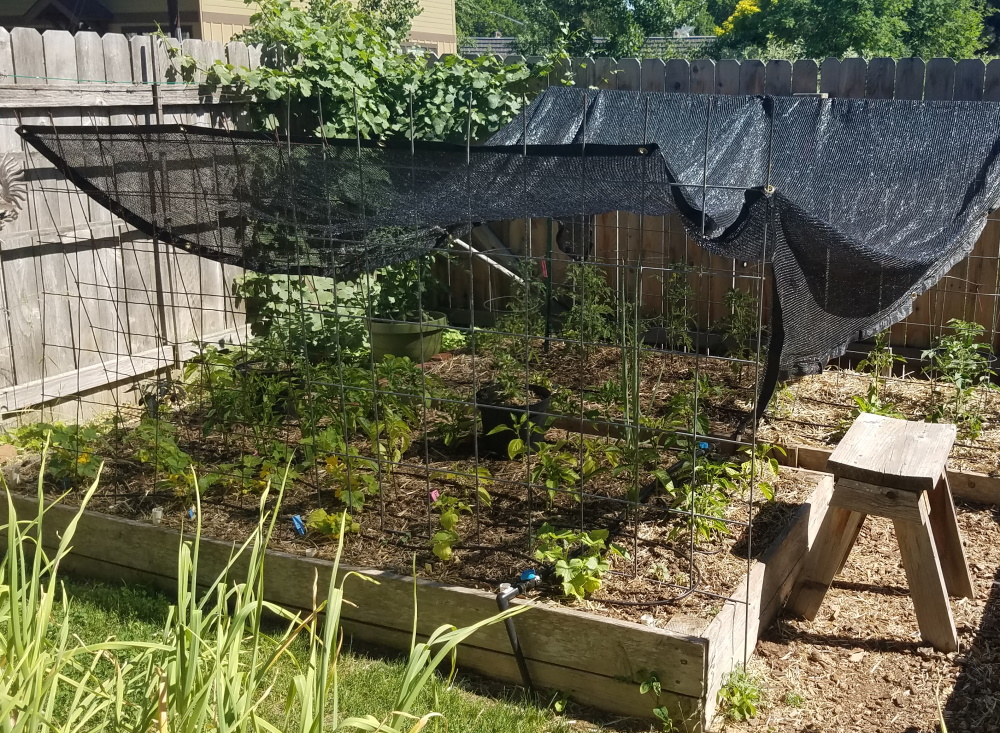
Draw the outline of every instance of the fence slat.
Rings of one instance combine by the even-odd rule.
[[[765,84],[764,89],[766,94],[777,96],[786,96],[791,94],[792,84],[792,67],[790,62],[786,60],[772,60],[767,62],[765,72]]]
[[[841,64],[840,60],[835,58],[827,58],[822,61],[820,68],[820,92],[828,94],[832,97],[839,96]]]
[[[661,92],[665,90],[665,62],[661,59],[644,59],[641,61],[640,74],[640,90],[647,91]],[[619,88],[628,88],[624,87],[619,86]]]
[[[948,100],[953,99],[955,75],[955,61],[949,58],[933,58],[927,63],[924,93],[924,98],[928,100]]]
[[[1000,59],[994,59],[986,66],[985,73],[984,95],[983,97],[984,101],[1000,101]]]
[[[616,84],[615,75],[617,64],[616,60],[608,57],[595,58],[594,75],[594,85],[601,89],[614,89]]]
[[[665,62],[665,92],[688,93],[690,90],[690,63],[684,59],[670,59]]]
[[[925,63],[921,58],[905,58],[896,63],[895,99],[918,100],[923,98],[924,91]]]
[[[818,89],[818,78],[819,70],[815,61],[810,59],[802,59],[794,62],[792,70],[792,94],[815,94]]]
[[[717,94],[734,95],[740,94],[740,62],[733,59],[725,59],[717,62],[716,67],[716,90]]]
[[[5,28],[0,27],[0,85],[12,84],[16,81],[13,79],[14,67],[10,34]]]
[[[840,83],[838,96],[846,98],[861,98],[865,97],[866,84],[867,64],[864,58],[847,58],[842,61],[840,67]]]
[[[249,67],[250,63],[250,58],[249,51],[245,43],[238,41],[232,41],[226,44],[226,53],[228,62],[236,66]]]
[[[700,59],[692,62],[690,68],[690,76],[691,82],[690,89],[691,93],[702,94],[711,94],[715,92],[716,63],[710,59]]]
[[[594,59],[590,57],[581,57],[572,59],[572,67],[575,85],[586,89],[594,85],[593,75],[594,69]]]
[[[954,100],[973,101],[979,101],[983,99],[986,66],[982,59],[961,59],[955,67]]]
[[[743,60],[740,66],[740,93],[746,95],[755,95],[764,93],[765,76],[765,67],[762,61],[758,60]]]
[[[893,58],[876,58],[869,61],[866,85],[866,94],[868,98],[879,99],[893,99],[896,74],[896,64]]]
[[[128,40],[131,48],[132,68],[133,80],[138,83],[148,83],[153,81],[153,76],[151,56],[151,39],[147,36],[135,36]]]

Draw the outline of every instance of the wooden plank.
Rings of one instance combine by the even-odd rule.
[[[964,472],[948,470],[947,475],[951,492],[956,496],[967,501],[985,504],[1000,504],[1000,478],[976,472]],[[812,471],[827,472],[827,462],[833,450],[802,446],[783,446],[787,456],[778,455],[779,462],[787,461],[788,465]]]
[[[661,59],[643,59],[641,63],[641,69],[639,79],[639,87],[642,91],[663,92],[665,89],[665,62]]]
[[[815,61],[811,59],[799,59],[793,64],[792,75],[792,94],[813,94],[817,92],[818,88],[818,82],[819,70]]]
[[[132,64],[132,79],[137,83],[143,82],[148,83],[154,80],[153,74],[151,48],[151,41],[149,36],[133,36],[129,41],[131,50]]]
[[[703,693],[706,644],[700,638],[551,605],[524,602],[533,609],[517,618],[517,629],[527,658],[611,678],[630,678],[640,669],[658,671],[664,689],[700,698]],[[366,568],[341,567],[339,577],[355,571],[379,583],[352,583],[351,605],[344,608],[345,618],[409,633],[413,619],[400,609],[412,609],[415,594],[419,611],[417,621],[418,633],[428,634],[443,623],[466,626],[496,613],[496,595],[478,590],[405,577]],[[175,572],[179,533],[169,528],[88,511],[81,517],[73,546],[74,554],[97,559],[122,558],[134,569],[170,577]],[[331,579],[332,562],[274,551],[268,551],[265,565],[264,594],[271,601],[295,609],[311,609],[313,580],[318,574],[321,597]],[[202,538],[199,562],[199,577],[213,579],[229,561],[234,543]],[[76,512],[70,507],[55,505],[46,514],[43,546],[53,547],[59,532]],[[509,641],[502,625],[477,632],[470,644],[485,650],[509,654]],[[35,499],[12,495],[17,513],[34,516]],[[237,562],[237,574],[246,565]]]
[[[594,85],[594,59],[590,57],[576,57],[571,60],[571,68],[575,85],[584,89],[588,89]]]
[[[823,60],[820,69],[820,92],[825,93],[832,97],[838,96],[841,86],[840,74],[841,68],[841,63],[839,59],[830,57]]]
[[[947,58],[933,58],[927,64],[924,92],[924,100],[953,100],[955,76],[955,63],[953,59]]]
[[[759,60],[743,60],[740,66],[740,94],[747,95],[755,95],[764,93],[766,70],[763,62]]]
[[[0,86],[9,85],[13,85],[16,81],[11,77],[14,73],[14,66],[12,48],[10,34],[5,28],[0,27]]]
[[[916,492],[894,489],[841,478],[836,483],[831,505],[869,515],[874,515],[894,519],[918,522],[928,514],[926,492]]]
[[[867,63],[865,59],[853,57],[844,59],[840,66],[840,80],[838,96],[845,98],[861,98],[865,96],[866,85]]]
[[[814,543],[810,548],[796,585],[789,597],[786,609],[791,613],[808,620],[815,618],[833,579],[841,569],[855,542],[865,518],[865,514],[830,505],[822,518]]]
[[[898,61],[896,65],[895,99],[920,100],[924,96],[925,62],[919,58],[905,58]]]
[[[1000,100],[1000,59],[992,59],[986,67],[983,100],[996,102]]]
[[[690,92],[696,94],[711,94],[715,92],[716,63],[711,59],[700,59],[691,62],[690,69]]]
[[[975,592],[958,524],[954,504],[946,475],[933,490],[927,493],[929,500],[930,525],[947,589],[951,596],[975,599]]]
[[[131,355],[118,356],[83,368],[0,389],[0,412],[11,413],[41,406],[49,402],[79,395],[100,388],[104,388],[150,375],[170,365],[172,358],[169,347],[160,347]],[[246,327],[205,334],[204,341],[216,342],[221,339],[237,339],[243,343],[247,338]],[[198,348],[192,343],[180,344],[182,358],[190,358],[198,353]]]
[[[893,99],[896,77],[896,61],[891,58],[874,58],[869,62],[866,83],[866,97],[873,99]]]
[[[703,632],[708,644],[706,696],[706,720],[713,717],[718,693],[726,674],[748,661],[760,634],[773,623],[796,583],[804,563],[817,539],[833,488],[832,477],[822,476],[813,492],[797,511],[782,533],[753,565],[747,576]]]
[[[910,592],[922,637],[938,650],[947,653],[958,651],[958,638],[935,546],[929,526],[924,524],[895,520],[893,523]]]
[[[669,93],[688,93],[690,90],[690,65],[688,61],[684,59],[670,59],[665,62],[664,73],[665,83],[664,90]]]
[[[765,85],[764,90],[765,94],[777,96],[789,96],[792,92],[792,66],[790,62],[786,60],[771,60],[767,62],[765,72]]]
[[[153,104],[153,95],[149,84],[133,85],[103,85],[83,84],[75,86],[40,86],[36,85],[3,86],[0,90],[0,109],[30,109],[68,107],[149,107]],[[195,85],[170,84],[160,88],[162,103],[166,106],[204,104],[217,105],[239,104],[244,103],[244,99],[219,90],[208,92]]]
[[[982,101],[984,94],[984,89],[986,65],[982,59],[963,59],[958,61],[955,68],[954,99],[965,101]]]
[[[617,88],[625,90],[640,90],[641,78],[642,80],[641,68],[639,60],[634,58],[629,58],[625,59],[620,59],[618,64],[619,72],[616,76],[617,80]]]
[[[250,64],[250,55],[246,44],[241,41],[232,41],[226,44],[226,56],[228,61],[235,66],[249,68]]]
[[[856,419],[828,460],[828,469],[840,477],[891,488],[915,491],[929,491],[933,489],[941,475],[956,437],[955,425],[911,422],[862,412]]]
[[[600,57],[594,60],[594,82],[596,87],[600,89],[613,89],[617,86],[615,77],[617,68],[617,64],[614,59],[606,57]]]
[[[716,94],[735,95],[740,94],[740,62],[733,59],[724,59],[717,62],[716,67]]]

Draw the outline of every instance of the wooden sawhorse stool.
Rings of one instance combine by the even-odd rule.
[[[943,652],[958,651],[958,638],[947,595],[971,598],[975,597],[946,473],[946,462],[957,435],[954,425],[913,422],[863,413],[855,421],[829,459],[827,471],[834,473],[835,484],[830,504],[787,606],[793,612],[809,620],[813,620],[834,577],[843,567],[868,513],[892,519],[921,634],[933,647]]]

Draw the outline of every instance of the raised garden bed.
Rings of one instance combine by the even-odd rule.
[[[794,582],[824,514],[832,488],[831,477],[814,475],[814,490],[736,588],[730,600],[710,619],[676,615],[661,628],[609,618],[551,604],[533,603],[534,608],[515,621],[532,678],[538,686],[563,692],[584,704],[623,715],[650,717],[656,704],[667,706],[676,721],[685,721],[690,730],[703,730],[713,717],[721,680],[750,654],[761,631],[774,619]],[[379,582],[349,584],[347,595],[354,606],[344,606],[344,628],[359,640],[387,647],[407,648],[410,642],[414,593],[418,611],[418,632],[423,636],[444,622],[465,626],[496,612],[495,595],[483,591],[412,578],[372,569],[342,567],[341,572],[357,571]],[[90,577],[151,584],[169,591],[175,590],[176,553],[181,534],[175,529],[88,510],[82,520],[65,570]],[[321,596],[332,568],[330,561],[269,550],[265,573],[265,598],[293,609],[311,610],[317,580]],[[521,680],[503,627],[492,627],[477,633],[459,652],[460,666],[509,683]],[[199,574],[207,582],[215,577],[230,559],[235,542],[203,538]],[[56,536],[77,510],[57,504],[45,516],[43,546],[54,547]],[[663,690],[659,702],[639,693],[639,682],[650,672],[656,673]],[[20,516],[33,516],[36,499],[14,493],[11,497]],[[5,503],[0,521],[7,521]]]

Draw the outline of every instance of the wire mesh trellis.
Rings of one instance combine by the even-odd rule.
[[[417,550],[433,574],[485,586],[508,581],[527,565],[551,565],[559,552],[540,553],[539,532],[607,533],[606,543],[622,549],[596,598],[605,604],[655,604],[687,595],[727,596],[727,588],[698,572],[703,546],[719,549],[716,537],[749,535],[758,462],[744,478],[734,452],[756,450],[756,439],[726,439],[738,417],[754,406],[764,319],[764,264],[702,267],[685,244],[685,259],[667,251],[673,224],[662,218],[621,212],[563,220],[468,221],[443,249],[393,269],[342,279],[334,266],[322,277],[304,269],[295,204],[282,235],[288,258],[283,275],[245,274],[227,297],[204,297],[172,287],[169,246],[153,245],[151,270],[140,269],[142,287],[124,296],[151,313],[149,338],[163,363],[183,368],[141,386],[136,410],[123,401],[113,405],[101,437],[81,429],[74,437],[77,474],[105,452],[115,459],[105,473],[111,492],[138,514],[157,504],[189,504],[196,479],[207,505],[255,507],[249,497],[291,466],[288,511],[329,532],[339,509],[350,513],[360,562],[389,562],[404,570],[406,554]],[[183,355],[172,339],[180,300],[201,324],[245,311],[251,332]],[[154,198],[167,228],[182,196],[165,174]],[[47,348],[81,352],[88,341],[82,319],[66,344],[60,330],[42,335]],[[713,415],[702,399],[721,377],[733,390],[729,410]],[[587,150],[583,147],[577,196],[587,196]],[[381,341],[399,325],[404,358]],[[432,354],[443,336],[454,354],[447,361]],[[366,173],[358,140],[358,179],[363,188]],[[585,549],[574,534],[569,558]],[[437,323],[439,309],[448,314],[447,330]],[[108,357],[91,334],[95,354]],[[644,179],[618,182],[642,188]],[[500,246],[482,247],[485,236]],[[706,316],[720,328],[704,328]]]

